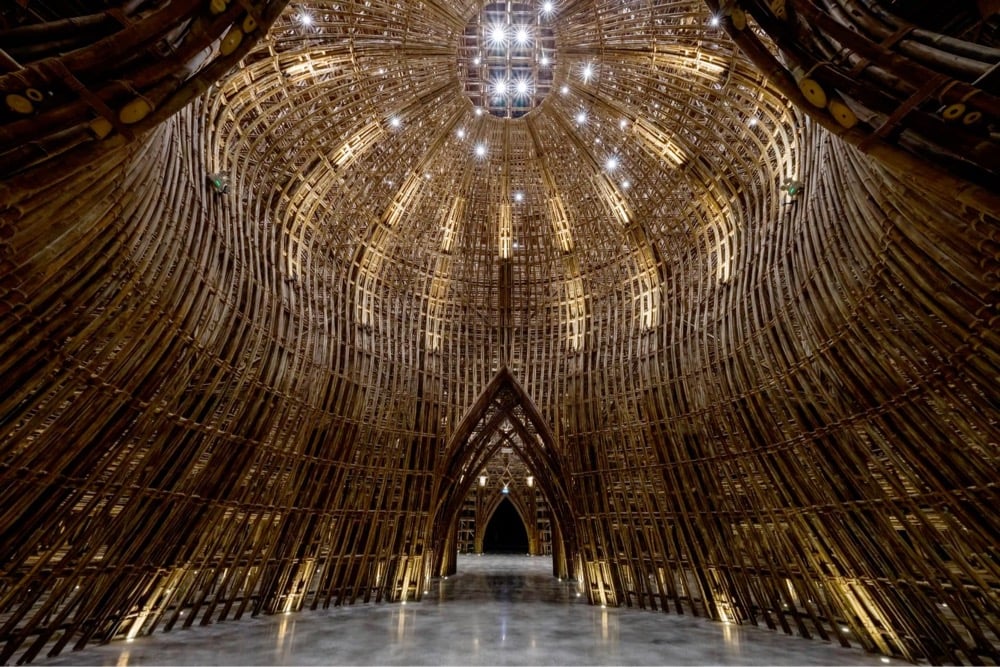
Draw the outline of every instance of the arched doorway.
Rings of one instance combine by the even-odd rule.
[[[499,504],[486,525],[483,536],[483,553],[490,553],[525,554],[529,553],[529,540],[526,528],[520,514],[509,499],[505,498]]]
[[[446,575],[454,573],[459,541],[460,514],[472,486],[487,487],[498,480],[513,493],[521,482],[527,489],[536,486],[548,507],[547,527],[554,575],[561,578],[576,577],[575,524],[566,486],[567,480],[552,432],[530,399],[507,368],[503,366],[493,378],[453,434],[448,449],[436,470],[433,503],[434,509],[428,540],[433,552],[433,564],[428,573]],[[506,454],[521,461],[525,467],[523,478],[513,474],[494,481],[495,475],[481,474],[493,458]],[[528,546],[522,553],[530,552],[530,530]],[[514,503],[515,511],[522,505]]]

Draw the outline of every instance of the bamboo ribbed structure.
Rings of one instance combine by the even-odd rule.
[[[948,15],[916,1],[899,17],[881,0],[565,0],[546,18],[553,49],[517,56],[552,73],[524,115],[477,111],[467,93],[488,96],[472,58],[485,5],[462,0],[316,0],[284,8],[284,2],[165,0],[105,2],[89,16],[70,16],[72,3],[28,3],[0,15],[0,370],[0,659],[21,662],[71,646],[257,614],[359,602],[419,599],[429,578],[453,571],[464,509],[480,475],[513,454],[545,500],[555,575],[579,578],[591,602],[685,613],[827,639],[913,660],[1000,662],[999,404],[1000,254],[996,13],[990,1],[960,3]]]

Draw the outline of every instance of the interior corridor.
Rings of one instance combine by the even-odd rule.
[[[262,616],[149,636],[63,654],[53,659],[38,658],[37,664],[50,665],[285,665],[454,665],[664,665],[873,665],[905,663],[826,642],[788,636],[757,627],[726,625],[698,618],[623,608],[605,609],[587,605],[577,593],[577,584],[552,578],[550,558],[515,555],[459,556],[457,575],[433,582],[431,592],[419,603],[342,607],[277,616]]]

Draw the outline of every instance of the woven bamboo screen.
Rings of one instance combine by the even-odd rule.
[[[867,27],[867,41],[842,34],[852,15],[886,13],[874,0],[703,3],[693,0],[556,2],[549,17],[554,49],[520,57],[552,68],[544,99],[517,119],[476,107],[468,96],[469,38],[483,7],[465,2],[346,1],[291,5],[235,69],[225,60],[203,80],[163,65],[163,77],[189,97],[216,78],[208,92],[157,125],[185,99],[142,94],[151,110],[134,133],[113,123],[131,64],[95,54],[89,77],[49,79],[52,108],[3,109],[0,207],[0,658],[20,661],[96,641],[239,617],[366,601],[419,599],[430,577],[453,570],[463,502],[499,442],[514,449],[549,505],[555,574],[578,577],[591,602],[703,615],[935,661],[1000,661],[997,491],[1000,269],[992,19],[959,8],[944,45],[993,68],[957,73],[930,59],[936,89],[909,60],[920,32]],[[152,12],[146,64],[165,61],[187,33],[212,43],[248,11],[262,20],[281,3],[222,3],[226,26],[193,15],[214,16],[214,3],[132,3],[96,20],[103,26],[142,25],[136,12]],[[27,94],[27,71],[50,72],[12,40],[19,24],[0,32],[3,94]],[[91,128],[99,116],[113,125],[103,138]]]

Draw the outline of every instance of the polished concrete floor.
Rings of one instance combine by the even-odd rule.
[[[459,561],[459,574],[434,583],[430,594],[420,603],[357,606],[231,621],[92,647],[32,663],[47,665],[369,665],[883,665],[888,659],[815,639],[807,640],[753,627],[727,625],[697,618],[629,609],[604,609],[587,605],[577,594],[575,582],[560,582],[552,577],[549,558],[518,556],[462,556]]]

